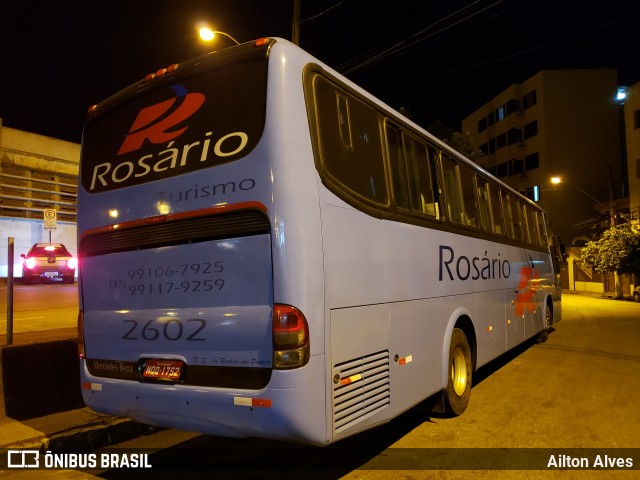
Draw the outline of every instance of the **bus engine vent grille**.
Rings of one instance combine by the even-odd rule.
[[[232,238],[269,233],[270,229],[269,221],[266,215],[259,211],[249,209],[225,213],[179,217],[175,219],[169,218],[165,221],[151,224],[142,223],[103,231],[88,235],[81,239],[79,250],[82,257],[86,257],[127,251],[201,242],[227,238]]]
[[[333,371],[334,377],[333,402],[333,414],[334,432],[339,433],[373,415],[390,404],[390,387],[389,354],[386,350],[334,365]]]

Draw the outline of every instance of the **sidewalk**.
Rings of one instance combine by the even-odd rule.
[[[81,396],[76,345],[76,328],[62,328],[60,329],[13,334],[13,344],[6,347],[6,335],[0,335],[0,449],[79,449],[94,450],[101,447],[155,432],[158,428],[137,423],[128,419],[96,413],[84,406]]]
[[[562,295],[574,295],[611,300],[626,301],[635,302],[633,295],[625,295],[621,298],[616,298],[615,293],[610,291],[602,292],[574,291],[576,290],[562,289]]]

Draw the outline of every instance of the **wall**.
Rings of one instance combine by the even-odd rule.
[[[76,200],[78,169],[81,145],[3,126],[0,118],[0,277],[6,277],[8,271],[7,246],[9,237],[14,237],[14,276],[21,276],[22,264],[21,254],[26,253],[34,243],[49,241],[49,232],[44,230],[43,212],[47,208],[55,208],[58,213],[57,229],[51,232],[51,241],[64,244],[73,255],[77,255],[76,219]]]

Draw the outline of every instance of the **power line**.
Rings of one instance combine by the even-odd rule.
[[[380,52],[374,54],[372,50],[363,54],[359,57],[348,61],[338,66],[338,70],[347,75],[355,71],[381,61],[391,56],[401,54],[410,48],[445,32],[500,5],[505,0],[489,0],[488,5],[483,6],[482,3],[487,3],[487,0],[474,0],[473,2],[436,21],[431,23],[417,32],[404,39],[399,41]],[[436,28],[436,30],[431,32],[424,36],[425,33]],[[468,11],[480,7],[474,11]]]
[[[625,16],[597,26],[551,41],[529,48],[476,63],[437,71],[413,75],[372,79],[367,81],[387,81],[408,80],[431,77],[444,74],[452,73],[487,65],[530,53],[542,49],[547,48],[556,44],[579,37],[586,34],[609,27],[640,15],[640,11]]]
[[[347,1],[348,0],[342,0],[337,3],[329,7],[323,11],[310,17],[303,19],[302,18],[302,22],[311,21],[309,20],[314,20],[334,9]]]

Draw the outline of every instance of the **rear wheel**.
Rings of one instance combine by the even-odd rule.
[[[539,333],[537,339],[537,343],[543,343],[547,341],[552,323],[552,312],[550,306],[547,304],[545,308],[545,323],[544,330]]]
[[[451,339],[449,354],[448,368],[449,370],[447,387],[444,392],[444,404],[446,413],[453,416],[461,415],[467,408],[469,403],[472,383],[472,370],[471,351],[466,337],[462,329],[454,328]]]

